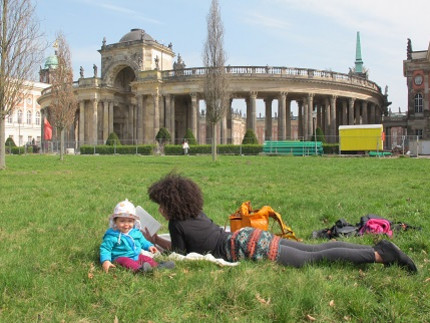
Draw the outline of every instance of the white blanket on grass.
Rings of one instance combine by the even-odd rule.
[[[178,261],[189,260],[199,260],[208,261],[216,264],[220,266],[235,266],[239,265],[239,262],[228,262],[221,258],[215,258],[213,255],[209,254],[204,255],[197,253],[193,252],[186,255],[185,256],[174,252],[172,252],[168,257],[169,259]],[[146,256],[153,258],[159,256],[157,255],[161,255],[159,252],[155,254],[152,254],[152,253],[148,251],[142,250],[141,253]]]
[[[191,252],[193,253],[189,253],[185,256],[174,252],[170,254],[168,258],[174,260],[180,261],[185,260],[202,260],[212,262],[220,266],[235,266],[239,265],[239,262],[228,262],[223,259],[219,258],[215,258],[213,255],[209,254],[204,255],[197,253]]]

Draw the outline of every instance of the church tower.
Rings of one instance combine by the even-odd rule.
[[[366,79],[368,78],[368,74],[367,69],[364,68],[363,63],[361,49],[360,31],[357,32],[356,41],[356,50],[355,67],[349,70],[351,75],[362,77]]]

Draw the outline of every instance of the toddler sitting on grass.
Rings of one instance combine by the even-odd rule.
[[[109,218],[110,227],[105,233],[100,248],[100,261],[106,274],[110,268],[116,267],[114,263],[118,264],[135,272],[146,272],[151,271],[155,267],[172,269],[175,265],[170,261],[158,263],[150,257],[142,254],[140,250],[145,250],[154,254],[158,252],[157,248],[153,244],[147,240],[136,226],[139,219],[136,214],[136,210],[134,205],[127,200],[120,202],[115,206],[113,214]]]

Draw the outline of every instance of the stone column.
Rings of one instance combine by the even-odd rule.
[[[247,119],[249,119],[249,129],[251,129],[256,135],[256,104],[257,92],[254,92],[254,91],[250,93],[250,115],[247,115]]]
[[[309,110],[309,103],[307,99],[305,98],[304,97],[303,104],[302,113],[303,113],[302,117],[303,131],[303,138],[304,140],[308,140],[309,126],[308,122]]]
[[[273,140],[272,135],[272,103],[273,99],[271,98],[266,98],[264,99],[265,105],[265,140]]]
[[[232,116],[233,112],[232,107],[232,103],[233,99],[231,97],[229,100],[229,106],[227,112],[227,128],[228,144],[233,144],[233,127]],[[198,125],[199,130],[200,129],[200,125]],[[199,113],[198,111],[198,117],[199,115],[200,111]],[[199,119],[200,121],[200,116]]]
[[[332,97],[331,95],[331,102],[330,106],[331,106],[330,112],[331,112],[330,116],[331,130],[331,134],[332,142],[336,142],[337,129],[336,128],[337,123],[336,122],[336,102],[337,96],[333,95]]]
[[[114,121],[114,103],[115,102],[111,101],[109,103],[109,128],[108,130],[109,134],[114,132],[113,119]]]
[[[308,116],[307,120],[308,126],[307,140],[311,140],[310,139],[313,134],[313,113],[314,105],[313,101],[314,95],[313,93],[308,93]]]
[[[354,125],[354,109],[355,99],[353,98],[349,98],[348,104],[349,102],[348,112],[348,116],[349,120],[348,121],[348,125]]]
[[[160,120],[159,101],[159,95],[158,88],[154,94],[152,94],[153,102],[154,114],[153,127],[152,140],[155,140],[155,136],[156,136],[160,128]]]
[[[191,130],[195,138],[197,138],[197,128],[198,110],[198,104],[197,93],[191,93]],[[221,136],[222,138],[222,133]]]
[[[317,116],[316,125],[317,129],[319,126],[321,129],[322,119],[323,121],[322,116],[322,109],[320,101],[319,103],[318,101],[316,105],[317,107]]]
[[[97,145],[98,143],[98,101],[97,99],[93,99],[92,101],[93,105],[93,115],[92,126],[91,143]]]
[[[348,109],[347,102],[346,100],[342,100],[342,125],[347,125],[348,123]]]
[[[360,115],[361,117],[360,104],[361,106],[360,102],[357,102],[356,106],[355,104],[355,124],[357,125],[361,124]]]
[[[382,115],[379,105],[375,105],[375,123],[377,124],[382,123]]]
[[[105,100],[104,102],[103,100],[103,143],[105,144],[109,134],[108,135],[109,119],[109,110],[108,106],[109,102]]]
[[[287,98],[286,103],[286,139],[288,140],[292,140],[292,136],[291,117],[291,100],[288,100]]]
[[[135,113],[134,105],[130,103],[128,107],[129,111],[128,117],[129,119],[128,125],[129,123],[130,144],[135,144],[135,133],[134,122],[135,116],[134,111]]]
[[[227,144],[227,118],[226,114],[224,114],[221,119],[220,126],[220,135],[221,139],[220,143],[223,144]]]
[[[170,120],[170,125],[171,133],[172,143],[175,143],[176,138],[175,131],[175,96],[173,95],[171,95],[170,106],[171,115]]]
[[[171,96],[169,93],[167,96],[166,94],[164,98],[165,102],[165,126],[171,135],[171,97]]]
[[[298,108],[298,134],[299,140],[302,139],[303,135],[303,101],[299,100],[298,102],[297,100]]]
[[[368,103],[367,101],[363,101],[362,104],[362,118],[363,124],[367,124],[369,123],[368,120]]]
[[[137,144],[143,144],[143,95],[138,95],[136,99],[137,99],[137,103],[136,120],[136,134]]]
[[[278,140],[285,140],[286,138],[286,126],[285,109],[287,92],[282,92],[279,94],[278,101]]]
[[[325,102],[325,113],[324,132],[325,136],[329,143],[330,142],[331,128],[331,108],[329,102],[329,98],[327,97],[326,96],[324,100]]]
[[[376,124],[375,116],[375,112],[376,106],[374,103],[370,103],[370,123],[375,124]]]
[[[160,123],[160,127],[166,127],[165,116],[165,102],[164,97],[163,95],[159,95],[159,109]]]
[[[83,100],[79,102],[80,107],[79,122],[79,145],[85,145],[85,121],[86,123],[85,116],[85,101]],[[43,124],[43,120],[45,119],[42,119],[42,126]]]

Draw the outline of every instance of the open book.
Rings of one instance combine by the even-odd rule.
[[[149,213],[140,206],[136,206],[136,213],[140,220],[141,228],[142,229],[147,228],[151,236],[152,236],[160,229],[161,225],[157,220],[152,217]]]

